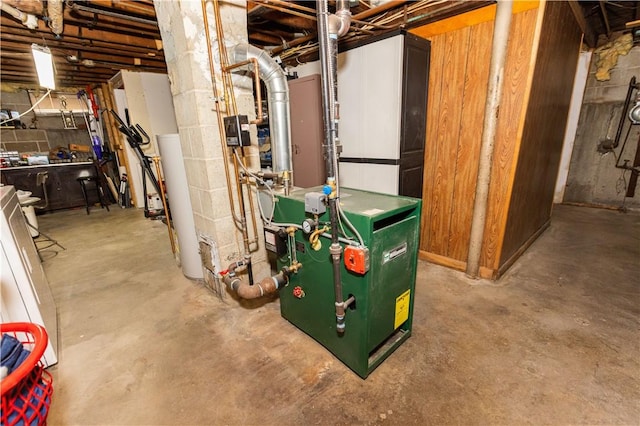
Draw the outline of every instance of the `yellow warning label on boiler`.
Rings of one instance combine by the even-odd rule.
[[[396,329],[406,321],[407,321],[409,316],[410,296],[410,289],[401,295],[396,298],[395,310],[395,314],[394,329]]]

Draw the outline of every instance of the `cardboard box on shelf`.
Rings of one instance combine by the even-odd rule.
[[[73,144],[69,144],[69,149],[70,151],[83,152],[91,152],[91,146],[85,145]]]

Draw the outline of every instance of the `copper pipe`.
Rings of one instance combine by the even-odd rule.
[[[247,225],[245,208],[244,203],[244,193],[243,189],[244,183],[241,179],[238,172],[238,163],[237,156],[233,154],[233,162],[236,175],[236,181],[237,183],[236,188],[240,211],[240,216],[244,248],[247,255],[250,252],[249,241],[247,229]],[[235,148],[234,151],[235,154]]]
[[[228,65],[228,56],[225,44],[224,43],[224,31],[222,27],[222,20],[220,12],[220,4],[219,0],[213,0],[213,8],[216,21],[216,26],[217,42],[219,50],[221,70],[224,70]],[[238,115],[237,105],[233,90],[233,84],[230,73],[222,72],[223,80],[223,85],[225,93],[224,99],[228,115]]]
[[[219,0],[213,0],[213,9],[216,22],[215,26],[220,57],[220,63],[223,79],[224,97],[225,105],[227,109],[227,115],[237,115],[238,111],[235,96],[233,92],[233,83],[231,73],[227,70],[229,67],[227,50],[224,41],[224,32],[222,27],[222,23]],[[234,174],[239,205],[239,215],[240,229],[242,233],[245,253],[245,257],[248,257],[250,252],[250,245],[247,225],[245,204],[244,203],[243,188],[244,182],[240,177],[238,170],[238,165],[234,156]],[[257,225],[253,208],[253,201],[251,191],[248,191],[248,197],[251,210],[251,220],[253,227],[254,241],[258,241],[257,230]],[[240,149],[240,155],[244,161],[244,150]],[[220,143],[224,144],[224,134]],[[226,152],[226,146],[225,145],[222,152]],[[205,28],[208,29],[208,23]],[[229,192],[231,187],[229,183]],[[222,125],[221,129],[225,128]]]
[[[225,153],[227,148],[225,142],[226,137],[224,133],[224,122],[223,120],[218,90],[216,83],[215,71],[213,55],[209,29],[208,18],[206,7],[207,0],[203,0],[201,1],[204,23],[205,35],[206,39],[210,73],[212,81],[213,94],[216,104],[216,109],[219,132],[220,132],[220,141],[223,153]],[[227,155],[223,155],[223,162],[227,187],[227,193],[232,216],[235,222],[239,222],[240,221],[237,215],[231,191],[231,180]]]
[[[268,8],[292,15],[309,19],[315,21],[318,19],[314,16],[312,16],[292,10],[290,9],[294,8],[299,9],[302,8],[305,10],[309,10],[315,13],[315,10],[304,7],[299,6],[295,8],[293,3],[282,2],[275,0],[271,0],[267,1],[257,1],[254,3],[260,4]],[[289,8],[278,6],[276,5],[279,4],[289,7]]]
[[[280,0],[254,0],[254,3],[263,5],[268,7],[272,3],[278,5],[278,4],[282,6],[307,12],[315,15],[316,12],[315,9],[300,5],[292,2],[288,2]],[[308,15],[304,16],[309,18],[317,21],[317,17]]]
[[[158,183],[160,188],[161,196],[164,212],[165,212],[168,231],[168,233],[171,245],[172,253],[175,254],[176,250],[173,232],[170,215],[165,195],[165,189],[159,163],[161,158],[155,155],[152,159],[155,165]]]
[[[228,108],[230,99],[231,115],[238,115],[236,99],[233,90],[232,74],[227,70],[229,66],[228,56],[224,39],[224,31],[222,25],[222,20],[220,10],[220,4],[219,0],[213,0],[213,8],[216,20],[216,25],[217,41],[219,50],[221,67],[223,79],[223,84],[225,92],[225,102]],[[240,177],[237,164],[234,157],[234,173],[238,188],[239,205],[240,211],[243,239],[245,251],[245,257],[249,256],[250,250],[250,245],[246,217],[246,211],[245,207],[242,187],[245,183]],[[252,241],[258,242],[258,236],[252,192],[248,191],[247,197],[249,201],[251,219],[253,230],[254,239]],[[245,164],[245,156],[244,149],[240,149],[240,156]],[[253,285],[251,273],[250,272],[250,280]],[[258,82],[259,84],[259,75],[257,75]],[[229,108],[226,112],[229,113]],[[249,272],[251,270],[249,265]]]
[[[352,17],[352,21],[364,25],[379,26],[383,24],[369,23],[362,21],[369,17],[377,15],[406,3],[406,0],[399,0],[401,1],[394,0],[377,7],[368,10],[355,15]],[[288,48],[296,46],[316,39],[318,35],[314,33],[295,39],[290,42],[286,43],[286,46],[280,46],[275,48],[270,52],[274,55],[280,53]],[[359,28],[362,31],[367,32],[366,30]]]
[[[297,16],[303,17],[312,20],[317,21],[317,17],[313,16],[296,13],[289,9],[295,9],[313,14],[317,13],[314,9],[299,5],[295,3],[278,0],[254,0],[254,3],[263,5],[263,6],[277,10]],[[394,27],[383,25],[367,22],[354,18],[350,21],[362,25],[367,25],[377,27],[383,29],[393,29]],[[283,6],[278,8],[277,5]]]
[[[254,214],[255,208],[251,190],[249,188],[248,192],[249,208],[251,212],[251,219],[254,238],[248,242],[250,244],[255,244],[259,241],[258,234],[256,215]],[[246,162],[246,157],[242,157],[244,169],[248,169]],[[249,185],[249,181],[247,175],[244,178],[246,185]]]
[[[254,70],[254,84],[256,88],[256,92],[257,100],[258,107],[257,116],[255,120],[250,121],[250,124],[258,124],[262,122],[264,118],[263,116],[261,88],[258,62],[256,58],[252,58],[226,67],[223,71],[229,72],[234,69],[247,64],[252,63]]]
[[[390,1],[384,4],[372,9],[367,10],[353,16],[352,19],[359,20],[363,20],[369,17],[382,13],[386,11],[402,5],[407,2],[403,0],[399,1]]]

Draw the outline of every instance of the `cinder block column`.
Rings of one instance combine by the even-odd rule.
[[[214,101],[201,2],[192,0],[155,0],[155,4],[171,86],[197,232],[214,241],[220,266],[224,269],[230,262],[240,259],[243,252],[242,234],[238,229],[231,214],[223,163],[227,150],[222,148],[216,113],[217,106]],[[237,43],[247,43],[246,1],[220,2],[225,45],[229,53]],[[234,77],[234,89],[239,113],[255,117],[254,101],[251,80],[246,77]],[[219,94],[223,93],[221,79],[215,27],[215,20],[212,3],[207,3],[207,13],[214,52],[216,79]],[[259,250],[252,254],[255,276],[259,279],[269,273],[264,246],[261,240]],[[249,165],[254,169],[259,168],[259,156],[254,128],[252,135],[252,147],[245,150],[249,155]],[[232,182],[232,194],[236,200],[235,182]],[[262,233],[258,214],[258,234]],[[224,102],[219,105],[224,109]]]

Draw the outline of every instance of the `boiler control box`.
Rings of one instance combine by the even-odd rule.
[[[244,115],[235,115],[235,116],[224,117],[224,122],[226,141],[227,146],[232,147],[239,147],[250,146],[251,141],[250,140],[248,116]]]
[[[344,263],[346,269],[353,272],[357,274],[364,275],[369,269],[369,249],[365,247],[346,246],[344,249]]]
[[[265,248],[269,251],[276,254],[276,255],[281,256],[287,253],[287,236],[284,230],[277,227],[265,226],[264,228],[265,244]]]
[[[308,213],[320,215],[326,212],[326,204],[325,206],[326,195],[321,192],[309,192],[304,195],[305,207],[305,212]]]

